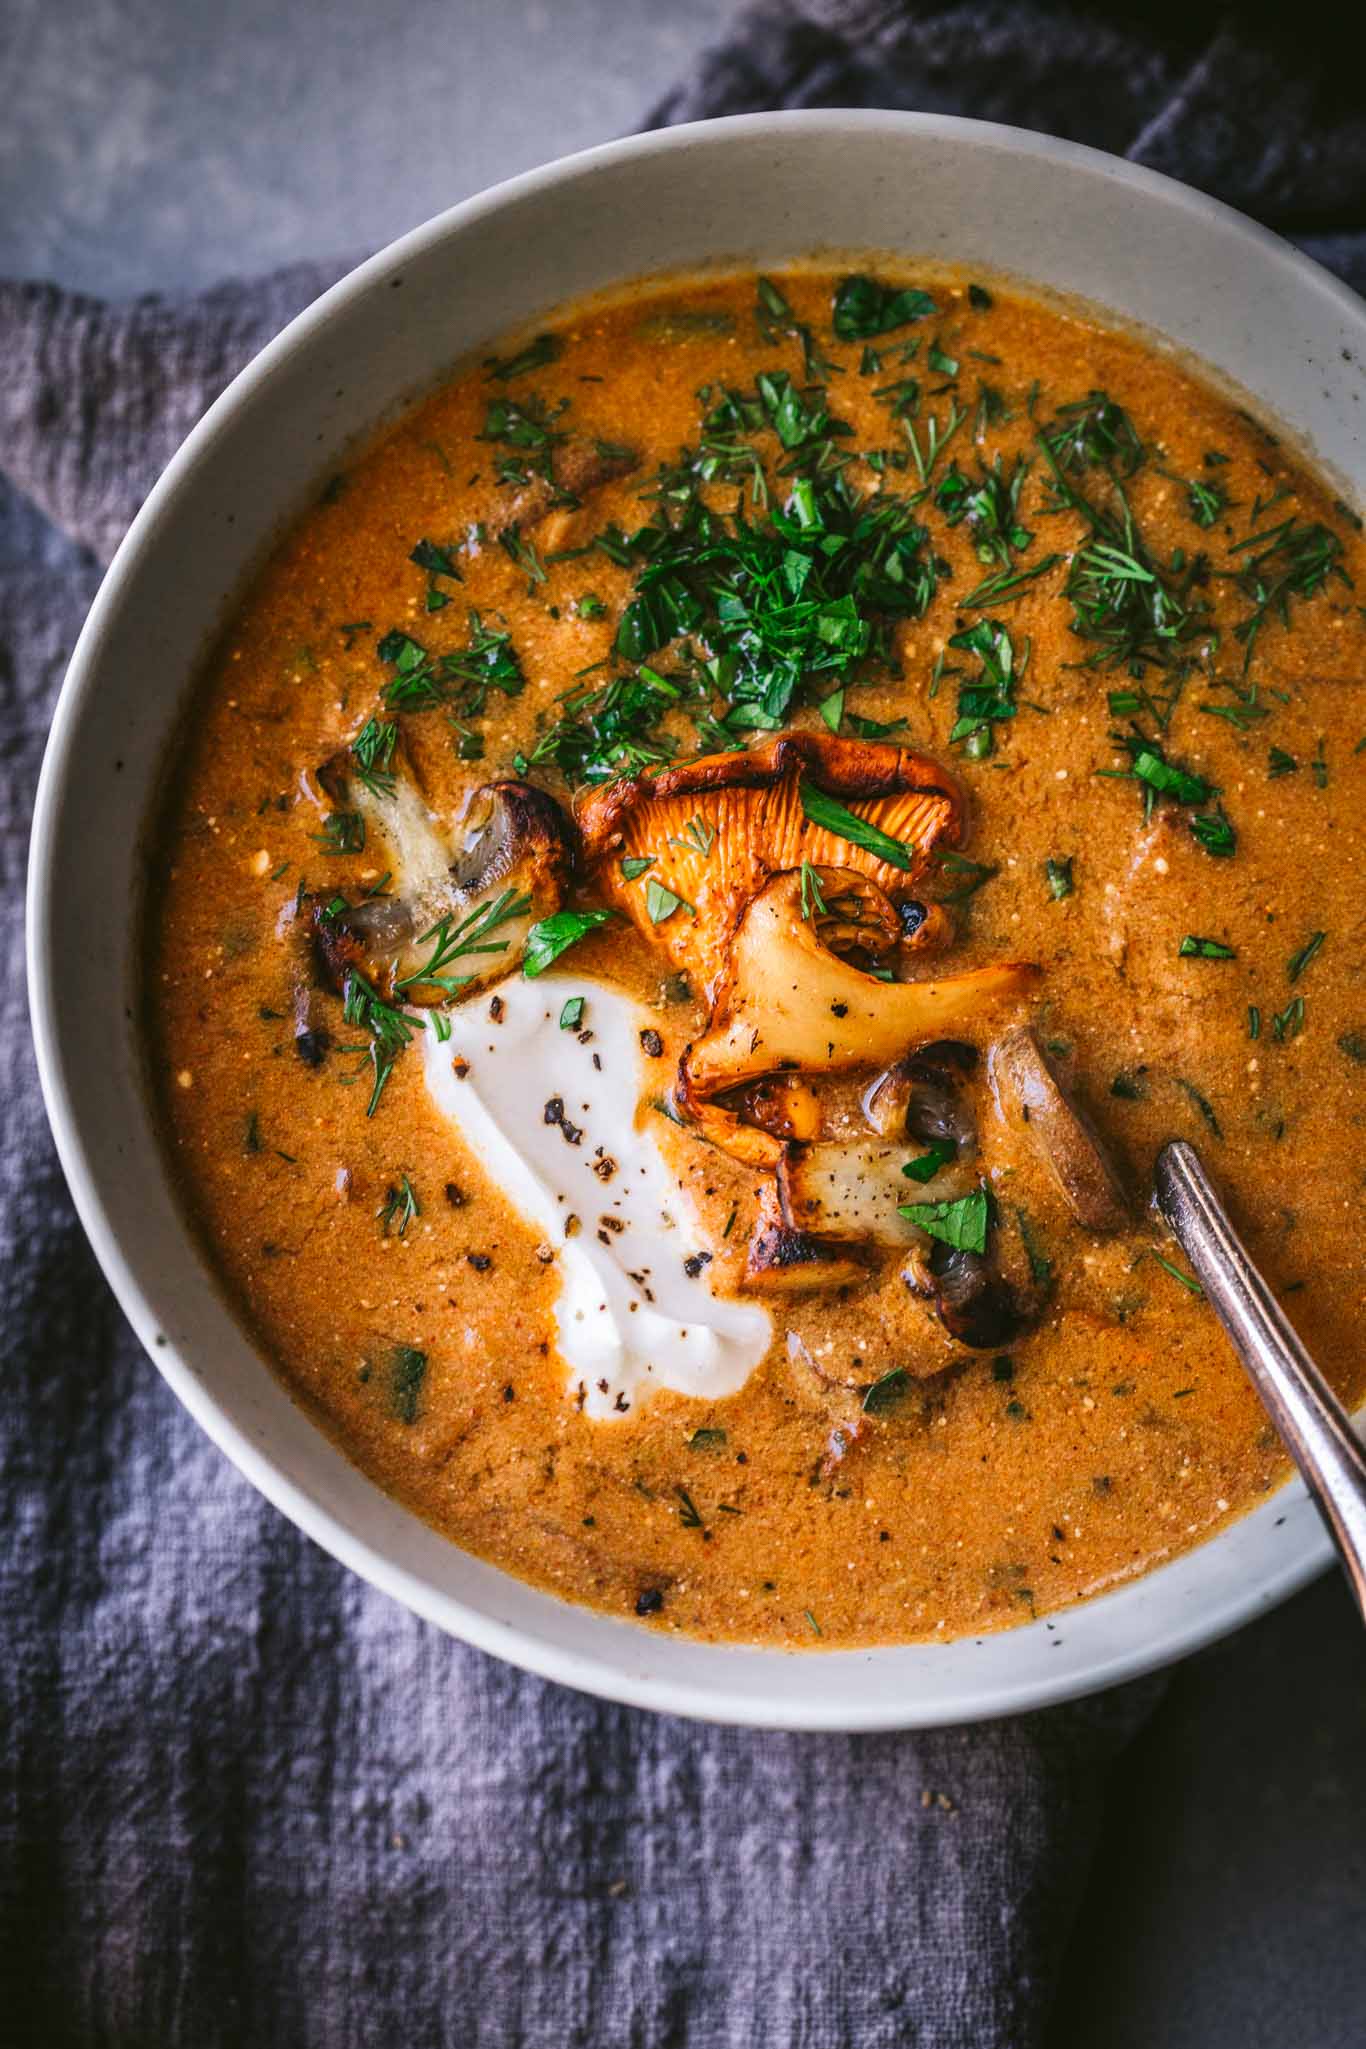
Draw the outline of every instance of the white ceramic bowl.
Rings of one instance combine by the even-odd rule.
[[[42,1082],[63,1165],[86,1230],[127,1316],[182,1402],[260,1490],[340,1560],[444,1629],[541,1674],[627,1702],[739,1723],[825,1730],[948,1723],[1024,1709],[1113,1683],[1189,1651],[1289,1594],[1328,1561],[1328,1544],[1297,1485],[1177,1561],[1083,1606],[1001,1635],[899,1649],[801,1654],[707,1646],[571,1607],[465,1555],[380,1492],[305,1418],[251,1347],[217,1292],[176,1206],[148,1110],[136,1025],[134,936],[148,798],[186,688],[226,607],[279,528],[308,502],[346,444],[432,385],[453,362],[565,300],[643,273],[735,256],[770,265],[824,248],[954,259],[1086,297],[1191,352],[1249,391],[1366,499],[1365,307],[1305,257],[1226,208],[1145,170],[1071,144],[966,120],[875,112],[814,112],[722,120],[613,144],[512,181],[453,209],[363,265],[287,328],[215,403],[154,489],[107,575],[70,664],[43,767],[32,846],[28,936],[33,1015]],[[82,961],[80,1002],[58,964]]]

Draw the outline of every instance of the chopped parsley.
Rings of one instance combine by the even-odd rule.
[[[940,1169],[955,1159],[957,1150],[956,1143],[951,1140],[932,1140],[924,1153],[909,1161],[902,1168],[903,1175],[923,1184],[933,1179]]]
[[[862,1405],[865,1414],[877,1414],[895,1406],[909,1389],[909,1376],[905,1368],[895,1367],[885,1373],[866,1390]]]
[[[418,1420],[420,1395],[427,1374],[428,1360],[426,1352],[406,1344],[393,1346],[389,1363],[389,1404],[392,1417],[406,1425],[412,1425]]]
[[[660,925],[681,909],[690,916],[694,915],[692,906],[676,893],[652,877],[646,885],[646,905],[647,915],[652,925]]]
[[[542,973],[569,948],[610,919],[611,912],[600,909],[578,911],[562,909],[537,922],[528,933],[522,963],[524,977],[533,978]]]
[[[523,350],[506,358],[492,357],[485,359],[484,366],[487,378],[491,381],[506,382],[557,361],[563,352],[564,344],[562,338],[552,332],[539,335]]]
[[[930,1236],[954,1248],[980,1254],[985,1253],[990,1211],[990,1200],[985,1185],[955,1201],[898,1205],[899,1213]]]
[[[914,288],[892,288],[867,275],[855,274],[844,277],[835,291],[833,305],[833,326],[835,334],[842,340],[867,340],[933,315],[938,310],[934,301],[925,291]]]

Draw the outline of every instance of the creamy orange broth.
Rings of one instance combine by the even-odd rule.
[[[653,473],[699,445],[700,386],[751,391],[765,369],[805,380],[798,341],[757,328],[753,277],[678,281],[558,315],[559,357],[503,383],[471,365],[350,465],[277,549],[226,633],[192,702],[153,863],[146,978],[149,1045],[167,1141],[188,1209],[241,1316],[288,1387],[368,1474],[457,1543],[568,1598],[701,1636],[823,1647],[957,1635],[1025,1620],[1148,1569],[1252,1505],[1284,1476],[1273,1435],[1206,1306],[1157,1260],[1181,1261],[1145,1208],[1155,1148],[1177,1133],[1199,1144],[1298,1330],[1342,1394],[1361,1395],[1363,970],[1361,884],[1366,578],[1356,522],[1285,447],[1177,361],[1141,340],[994,285],[984,307],[955,279],[933,281],[936,313],[873,338],[882,365],[860,373],[865,343],[831,336],[832,275],[800,271],[779,282],[833,363],[825,402],[852,429],[843,450],[910,449],[886,386],[919,379],[918,447],[955,397],[967,416],[929,478],[1025,454],[1016,569],[1060,559],[995,609],[960,609],[985,575],[972,530],[927,498],[920,513],[945,572],[925,615],[892,625],[896,674],[871,657],[846,677],[845,717],[907,721],[894,740],[945,762],[970,802],[972,871],[948,868],[920,896],[962,895],[941,975],[1004,960],[1037,961],[1044,975],[1024,1006],[1109,1144],[1133,1203],[1129,1227],[1098,1237],[1074,1220],[1025,1132],[1001,1125],[980,1072],[970,1086],[1001,1242],[1047,1296],[1028,1335],[976,1352],[951,1338],[886,1254],[862,1286],[804,1300],[771,1299],[775,1342],[740,1392],[718,1403],[661,1392],[605,1422],[583,1415],[555,1344],[556,1261],[436,1113],[409,1049],[367,1117],[371,1078],[331,991],[307,999],[331,1046],[315,1066],[295,1049],[296,904],[302,892],[357,898],[376,881],[371,854],[328,851],[316,767],[355,737],[393,676],[375,643],[396,626],[436,653],[468,646],[468,608],[511,637],[527,686],[462,723],[483,738],[479,761],[440,707],[402,715],[403,745],[438,815],[536,749],[567,691],[600,687],[636,573],[600,552],[552,557],[654,516]],[[1113,733],[1131,729],[1108,692],[1171,689],[1171,673],[1089,665],[1061,587],[1084,530],[1073,512],[1048,510],[1036,431],[1095,389],[1124,408],[1147,452],[1125,490],[1151,557],[1206,550],[1217,650],[1192,642],[1193,666],[1165,729],[1139,715],[1170,760],[1219,789],[1237,851],[1218,858],[1191,833],[1196,806],[1159,796],[1150,820]],[[520,452],[479,438],[491,398],[569,403],[556,427],[636,450],[640,464],[540,521],[533,487],[496,481],[495,464]],[[1244,677],[1237,542],[1292,515],[1339,536],[1343,571],[1263,625]],[[618,982],[652,1007],[662,1088],[706,1019],[700,991],[681,997],[658,950],[619,920],[561,957],[558,971]],[[739,1289],[755,1210],[755,1175],[647,1106],[670,1164],[706,1222],[715,1290]],[[981,616],[1000,620],[1029,662],[985,758],[949,741],[975,660],[945,642]],[[520,512],[543,582],[494,538]],[[421,538],[454,552],[460,583],[409,562]],[[827,675],[791,711],[790,726],[821,733]],[[1207,528],[1194,518],[1188,479],[1221,493]],[[573,792],[551,763],[528,772],[567,809]],[[379,1215],[406,1174],[421,1213]],[[1187,934],[1232,949],[1233,959],[1180,956]],[[920,488],[914,460],[880,479],[896,494]],[[749,438],[772,476],[783,451],[761,430]],[[1071,862],[1071,893],[1055,897],[1046,862]],[[705,497],[729,511],[742,484],[710,484]],[[700,745],[684,717],[672,725],[684,759]],[[861,459],[849,473],[865,492],[880,481]],[[648,656],[667,675],[678,646]]]

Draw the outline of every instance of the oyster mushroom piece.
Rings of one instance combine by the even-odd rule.
[[[1006,1034],[991,1050],[990,1073],[1002,1114],[1009,1121],[1023,1124],[1054,1177],[1073,1214],[1090,1231],[1109,1234],[1122,1229],[1129,1219],[1128,1203],[1113,1164],[1085,1113],[1073,1102],[1059,1080],[1032,1027],[1022,1025]]]
[[[775,875],[808,867],[851,873],[876,885],[892,920],[887,944],[943,945],[948,915],[914,897],[914,885],[929,869],[937,850],[957,845],[963,825],[963,802],[949,775],[934,760],[894,745],[841,739],[829,734],[791,733],[777,736],[746,752],[714,755],[616,780],[589,792],[576,807],[585,865],[601,893],[700,987],[713,989],[724,968],[729,943],[751,902]],[[851,839],[808,816],[812,790],[852,816],[862,840]]]
[[[904,1142],[893,1144],[870,1139],[864,1143],[789,1145],[778,1167],[777,1183],[783,1215],[792,1227],[814,1235],[905,1248],[914,1230],[899,1214],[898,1205],[910,1200],[935,1202],[958,1199],[976,1185],[976,1175],[957,1161],[946,1166],[927,1183],[912,1184],[902,1172],[910,1150]]]
[[[746,1290],[794,1296],[826,1291],[856,1285],[867,1278],[867,1267],[849,1245],[811,1234],[793,1226],[785,1216],[776,1190],[771,1182],[761,1190],[758,1215],[748,1249],[743,1284]]]
[[[359,970],[388,999],[428,1007],[494,982],[519,963],[531,926],[560,907],[568,880],[572,858],[566,821],[551,797],[528,784],[510,779],[488,783],[473,791],[462,819],[453,825],[436,817],[404,762],[395,756],[388,778],[392,791],[378,790],[348,772],[349,754],[325,764],[318,777],[327,794],[357,810],[390,880],[385,893],[339,909],[319,897],[310,906],[316,951],[329,979],[340,988],[349,969]]]
[[[893,1065],[916,1043],[944,1038],[964,1024],[980,1027],[992,1007],[1022,994],[1036,982],[1042,970],[1029,962],[1006,962],[939,979],[889,983],[859,969],[829,948],[817,918],[803,916],[801,876],[787,873],[773,879],[749,905],[731,944],[707,1031],[683,1056],[689,1095],[699,1100],[788,1068],[816,1071]]]

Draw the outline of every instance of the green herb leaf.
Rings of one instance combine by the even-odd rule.
[[[900,1214],[932,1237],[954,1248],[980,1254],[985,1253],[989,1216],[989,1195],[984,1185],[966,1196],[951,1202],[898,1205]]]
[[[653,878],[647,883],[646,904],[647,915],[653,925],[659,925],[681,909],[694,916],[693,907],[673,891]]]
[[[387,1237],[392,1227],[399,1238],[404,1237],[409,1224],[421,1216],[421,1205],[407,1172],[400,1174],[398,1185],[389,1186],[384,1200],[375,1213],[382,1237]]]
[[[585,1009],[585,997],[575,996],[566,1000],[562,1008],[559,1019],[559,1026],[561,1030],[577,1031],[581,1026]]]
[[[391,1416],[405,1425],[412,1425],[418,1420],[420,1393],[427,1374],[428,1360],[426,1353],[412,1346],[404,1344],[393,1347],[389,1362],[389,1404]]]
[[[934,1140],[929,1143],[928,1150],[905,1164],[902,1169],[903,1175],[923,1184],[933,1179],[940,1169],[956,1158],[957,1148],[954,1140]]]
[[[1153,1249],[1151,1256],[1168,1274],[1190,1292],[1198,1297],[1204,1297],[1204,1290],[1200,1283]]]
[[[1298,980],[1318,953],[1326,938],[1326,933],[1317,930],[1310,938],[1287,962],[1287,977],[1292,984]]]
[[[1188,934],[1182,938],[1178,950],[1178,957],[1194,957],[1213,960],[1231,960],[1237,957],[1234,950],[1217,940]]]
[[[804,814],[810,822],[869,852],[882,861],[901,870],[912,869],[915,857],[913,850],[851,811],[805,779],[798,788]]]
[[[487,379],[505,382],[556,361],[563,354],[564,342],[557,334],[545,333],[538,336],[521,352],[505,358],[492,357],[484,360]]]
[[[1237,832],[1220,804],[1213,812],[1194,815],[1190,820],[1190,831],[1208,854],[1219,858],[1229,858],[1237,851]]]
[[[909,1376],[905,1369],[895,1367],[886,1372],[866,1390],[862,1405],[865,1414],[881,1414],[896,1405],[909,1389]]]
[[[885,333],[932,315],[937,310],[935,302],[924,291],[913,288],[894,289],[866,275],[856,274],[845,277],[836,289],[833,305],[833,325],[836,335],[842,340],[863,340]]]
[[[522,963],[522,974],[529,979],[541,974],[568,949],[611,918],[611,912],[599,909],[579,911],[562,909],[537,922],[528,932]]]
[[[461,573],[450,552],[429,539],[421,539],[410,553],[409,560],[417,566],[432,573],[461,581]]]

